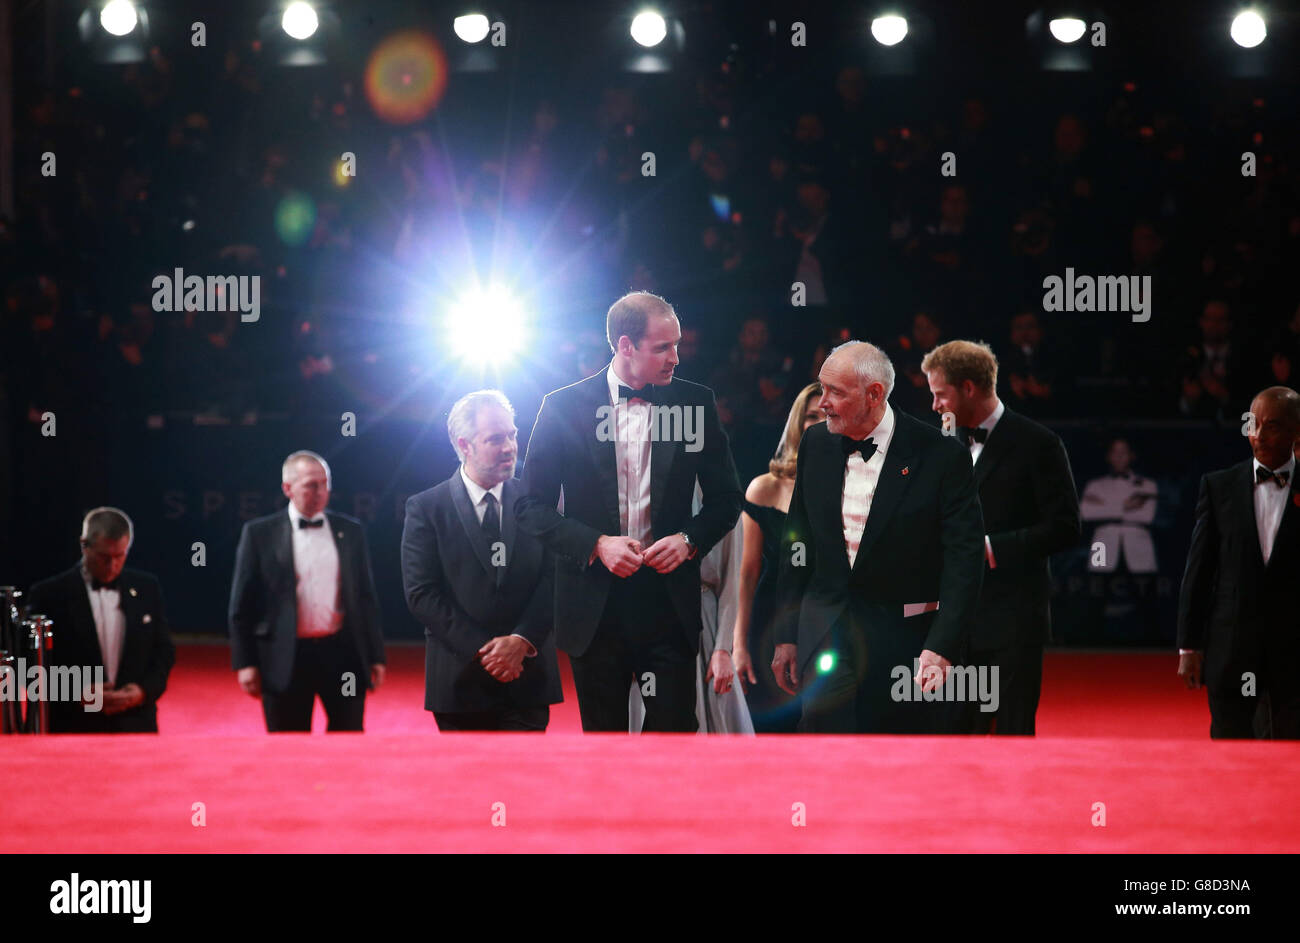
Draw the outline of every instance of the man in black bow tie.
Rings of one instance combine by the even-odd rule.
[[[50,703],[50,732],[58,733],[158,732],[156,704],[164,692],[175,657],[158,580],[150,574],[124,566],[133,540],[133,525],[125,513],[113,507],[99,507],[84,516],[81,537],[82,558],[78,565],[62,574],[33,585],[27,598],[29,613],[46,615],[53,620],[53,644],[49,660],[51,667],[102,669],[104,690],[81,702],[66,699]]]
[[[871,344],[853,340],[836,348],[821,369],[823,424],[813,425],[803,434],[780,562],[774,674],[783,690],[801,695],[801,733],[943,733],[952,731],[955,711],[940,699],[950,667],[961,659],[981,581],[983,527],[969,458],[956,442],[887,403],[895,378],[888,356]]]
[[[584,731],[629,731],[629,681],[640,684],[646,709],[643,731],[695,732],[695,661],[701,637],[700,560],[736,524],[742,497],[727,438],[719,422],[713,393],[706,387],[674,378],[681,328],[671,304],[650,292],[632,292],[615,302],[607,313],[607,339],[614,356],[608,369],[545,397],[529,441],[518,513],[520,528],[538,537],[555,557],[555,628],[557,644],[570,655]],[[704,497],[698,514],[691,513],[697,479]],[[563,513],[556,509],[563,492]]]
[[[1079,505],[1067,454],[1060,438],[1045,427],[1005,407],[996,392],[998,361],[987,344],[955,339],[928,352],[921,365],[932,394],[932,409],[957,427],[957,437],[968,449],[983,515],[985,561],[981,593],[974,614],[967,664],[997,680],[989,703],[967,702],[962,713],[965,732],[1033,735],[1041,689],[1044,648],[1050,634],[1050,554],[1076,545],[1081,533]]]
[[[1300,570],[1300,490],[1296,486],[1295,446],[1300,436],[1300,393],[1277,385],[1260,392],[1252,402],[1246,430],[1254,458],[1202,477],[1189,555],[1180,592],[1178,625],[1179,673],[1189,688],[1207,687],[1212,738],[1300,739],[1300,682],[1295,667],[1300,658],[1300,599],[1295,588]]]
[[[268,731],[310,731],[314,701],[319,695],[326,712],[329,731],[362,731],[366,691],[378,688],[385,679],[385,659],[379,612],[364,531],[359,520],[327,509],[332,479],[326,460],[312,451],[292,453],[282,465],[282,490],[290,502],[286,510],[245,523],[237,551],[229,608],[232,660],[242,691],[261,700]]]

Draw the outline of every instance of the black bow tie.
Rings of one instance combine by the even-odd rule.
[[[1274,480],[1279,488],[1285,487],[1288,481],[1290,473],[1287,471],[1274,472],[1267,468],[1261,466],[1256,469],[1256,484],[1262,483],[1270,479]]]
[[[960,432],[966,445],[969,446],[972,441],[982,443],[986,442],[989,430],[982,427],[958,427]]]
[[[869,460],[878,449],[872,437],[859,441],[843,436],[841,442],[845,461],[855,452],[859,452],[865,462]]]
[[[640,399],[648,403],[653,403],[655,399],[655,390],[653,385],[648,384],[639,390],[635,390],[620,384],[618,387],[618,400],[623,400]]]
[[[97,579],[92,578],[92,590],[98,590],[104,589],[113,590],[119,590],[120,577],[109,582],[102,582]]]
[[[298,523],[298,529],[323,527],[326,518],[322,518],[315,520],[310,520],[303,518],[299,518]]]

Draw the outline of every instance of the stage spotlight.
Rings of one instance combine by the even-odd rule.
[[[1231,38],[1240,46],[1246,48],[1253,48],[1259,45],[1266,38],[1267,32],[1264,19],[1256,12],[1251,9],[1238,14],[1233,20],[1230,29]]]
[[[319,23],[317,13],[311,5],[303,0],[295,0],[285,8],[281,21],[281,25],[285,33],[297,40],[306,40],[316,33]]]
[[[641,45],[647,47],[654,47],[664,40],[667,34],[667,25],[663,17],[656,12],[649,11],[640,13],[634,17],[630,29],[632,38]]]
[[[490,26],[487,15],[479,13],[456,16],[453,25],[455,34],[463,41],[470,44],[481,42],[488,34]]]
[[[522,305],[501,286],[492,286],[484,290],[476,290],[468,293],[449,308],[446,321],[447,336],[454,354],[462,360],[481,366],[503,364],[518,354],[525,344],[527,325]]]
[[[873,19],[871,25],[871,32],[876,41],[885,46],[894,46],[901,42],[907,34],[908,28],[907,20],[903,17],[896,15],[885,15]]]
[[[134,30],[138,22],[138,15],[135,6],[128,0],[111,0],[101,10],[99,20],[103,29],[112,35],[120,37],[128,35]]]
[[[1050,20],[1049,27],[1052,36],[1058,41],[1065,44],[1070,44],[1075,42],[1083,36],[1086,30],[1086,25],[1083,20],[1070,17]]]

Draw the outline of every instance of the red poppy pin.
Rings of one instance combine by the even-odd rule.
[[[901,469],[901,474],[906,477],[909,473],[909,467],[905,466]],[[1300,501],[1296,502],[1300,504]]]
[[[1300,491],[1294,491],[1293,494],[1293,502],[1295,506],[1300,507]]]

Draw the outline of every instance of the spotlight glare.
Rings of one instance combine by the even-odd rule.
[[[903,40],[907,33],[908,29],[907,21],[904,17],[896,15],[886,15],[872,19],[871,32],[876,41],[886,46],[894,46]]]
[[[125,36],[134,30],[138,21],[136,7],[128,0],[112,0],[103,7],[100,13],[100,23],[103,29],[115,36]]]
[[[474,44],[483,40],[488,35],[490,23],[486,15],[479,13],[456,16],[453,23],[454,33],[463,41],[470,44]]]
[[[632,38],[642,46],[651,47],[658,45],[666,36],[667,31],[665,19],[656,12],[648,11],[640,13],[633,19],[630,30]]]
[[[818,671],[822,674],[826,674],[833,670],[835,663],[835,655],[830,652],[824,652],[818,659]]]
[[[1086,29],[1085,21],[1075,18],[1058,18],[1050,21],[1049,28],[1051,34],[1055,39],[1064,44],[1072,44],[1082,37]]]
[[[294,0],[284,11],[281,22],[282,27],[289,36],[297,40],[306,40],[316,32],[319,24],[317,13],[311,5],[303,0]]]
[[[499,365],[513,358],[523,348],[527,326],[522,305],[500,286],[492,286],[485,290],[476,290],[468,293],[450,307],[447,319],[447,334],[454,354],[460,359],[479,365]]]
[[[1238,14],[1233,20],[1230,29],[1231,38],[1240,46],[1247,48],[1253,48],[1259,45],[1266,38],[1267,32],[1264,19],[1256,12],[1251,9]]]

